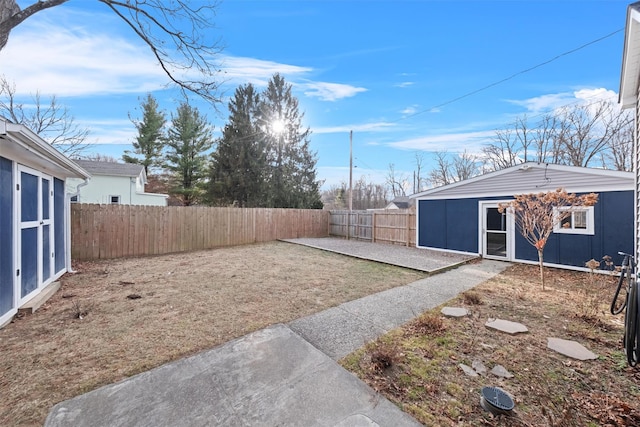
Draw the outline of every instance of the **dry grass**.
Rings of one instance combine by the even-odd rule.
[[[287,243],[274,242],[263,244],[164,256],[79,264],[77,274],[63,276],[61,290],[33,315],[16,320],[0,331],[0,426],[41,425],[51,407],[58,402],[179,358],[207,349],[271,324],[290,321],[347,301],[420,279],[425,275],[404,269],[355,259]]]
[[[537,278],[537,266],[516,265],[474,289],[472,298],[466,293],[445,304],[464,306],[471,311],[471,315],[461,319],[444,318],[439,313],[439,307],[422,315],[423,322],[412,322],[345,358],[341,363],[427,426],[554,426],[558,427],[640,426],[640,369],[628,368],[622,347],[622,317],[608,315],[608,305],[613,294],[615,279],[611,277],[548,269],[547,291],[542,291]],[[515,416],[506,418],[493,418],[479,406],[480,389],[486,385],[500,386],[516,398]],[[548,336],[578,341],[599,356],[598,360],[579,362],[546,349]],[[489,369],[501,364],[515,376],[510,379],[500,379],[490,374],[476,378],[466,376],[458,366],[460,362],[471,366],[478,359]],[[484,323],[491,318],[498,318],[525,323],[530,333],[512,336],[485,328]],[[386,357],[390,362],[383,371],[375,360],[376,350],[382,344],[386,354],[403,354],[402,358]],[[444,328],[428,328],[434,324],[433,316],[441,316]]]

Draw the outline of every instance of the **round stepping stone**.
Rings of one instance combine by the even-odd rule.
[[[513,335],[520,333],[528,332],[528,328],[524,325],[520,323],[510,321],[501,319],[494,319],[486,322],[485,325],[486,327],[490,328]]]
[[[459,307],[442,307],[441,312],[444,316],[449,317],[457,317],[455,318],[467,316],[470,313],[467,309]]]
[[[566,340],[558,338],[548,338],[548,348],[573,359],[584,361],[597,359],[598,356],[576,341]]]

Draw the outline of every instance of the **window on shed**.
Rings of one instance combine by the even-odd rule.
[[[555,211],[558,216],[562,212],[571,211],[566,217],[561,220],[561,222],[554,227],[554,233],[577,234],[587,234],[594,235],[594,211],[593,207],[575,208],[570,208],[559,208]]]

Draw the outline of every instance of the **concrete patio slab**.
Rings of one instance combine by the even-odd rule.
[[[45,423],[45,427],[80,426],[147,426],[151,427],[224,425],[229,426],[352,426],[420,426],[416,421],[283,325],[277,325],[248,335],[217,348],[160,367],[58,404],[51,411]]]

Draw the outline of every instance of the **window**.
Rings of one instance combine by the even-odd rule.
[[[594,235],[594,207],[569,208],[557,208],[556,213],[562,212],[571,211],[566,218],[563,218],[560,223],[554,227],[554,233],[577,234],[583,234]]]
[[[110,203],[113,204],[120,204],[120,196],[112,196],[114,195],[110,196]]]
[[[73,203],[77,203],[78,201],[78,196],[76,195],[74,196],[72,196],[70,200],[72,204]]]

